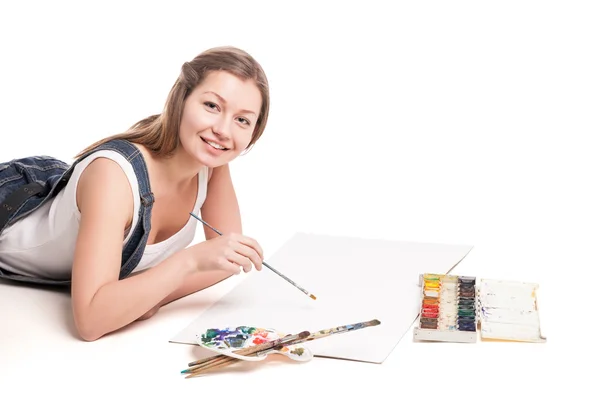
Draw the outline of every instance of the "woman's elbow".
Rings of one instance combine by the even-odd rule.
[[[104,333],[98,323],[96,318],[94,318],[88,310],[84,311],[82,310],[74,315],[75,324],[77,332],[79,336],[83,341],[92,342],[102,337]]]
[[[102,337],[103,335],[100,331],[92,326],[85,325],[81,324],[77,324],[77,330],[80,338],[84,341],[91,342],[95,341]]]

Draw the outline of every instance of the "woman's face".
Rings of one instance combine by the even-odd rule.
[[[230,162],[246,149],[252,138],[262,104],[261,94],[254,81],[250,79],[244,81],[232,74],[222,71],[213,71],[206,76],[203,82],[192,91],[185,102],[179,133],[181,145],[192,158],[204,165],[213,168]]]

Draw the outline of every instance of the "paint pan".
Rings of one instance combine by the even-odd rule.
[[[476,342],[477,338],[475,326],[476,321],[475,278],[463,276],[425,274],[420,276],[422,303],[419,324],[415,329],[415,338],[419,340],[465,342],[469,343]]]
[[[419,322],[414,329],[413,339],[417,341],[432,341],[470,343],[477,343],[478,335],[483,339],[530,342],[545,342],[546,338],[541,333],[537,296],[538,284],[478,278],[473,276],[424,274],[420,276],[421,296],[421,306]]]

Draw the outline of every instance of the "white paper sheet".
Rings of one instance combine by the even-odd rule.
[[[314,301],[265,266],[261,272],[254,272],[185,328],[172,338],[170,342],[196,344],[196,335],[210,328],[233,327],[243,325],[273,328],[288,333],[296,333],[306,330],[313,331],[376,319],[381,320],[381,325],[319,339],[305,345],[317,356],[382,363],[411,326],[419,314],[419,273],[447,273],[468,254],[472,246],[404,242],[297,233],[265,262],[317,297]]]

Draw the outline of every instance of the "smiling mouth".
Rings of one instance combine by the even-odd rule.
[[[223,151],[228,150],[228,149],[216,143],[205,139],[201,137],[202,140],[209,145],[214,148],[218,150],[222,150]]]

